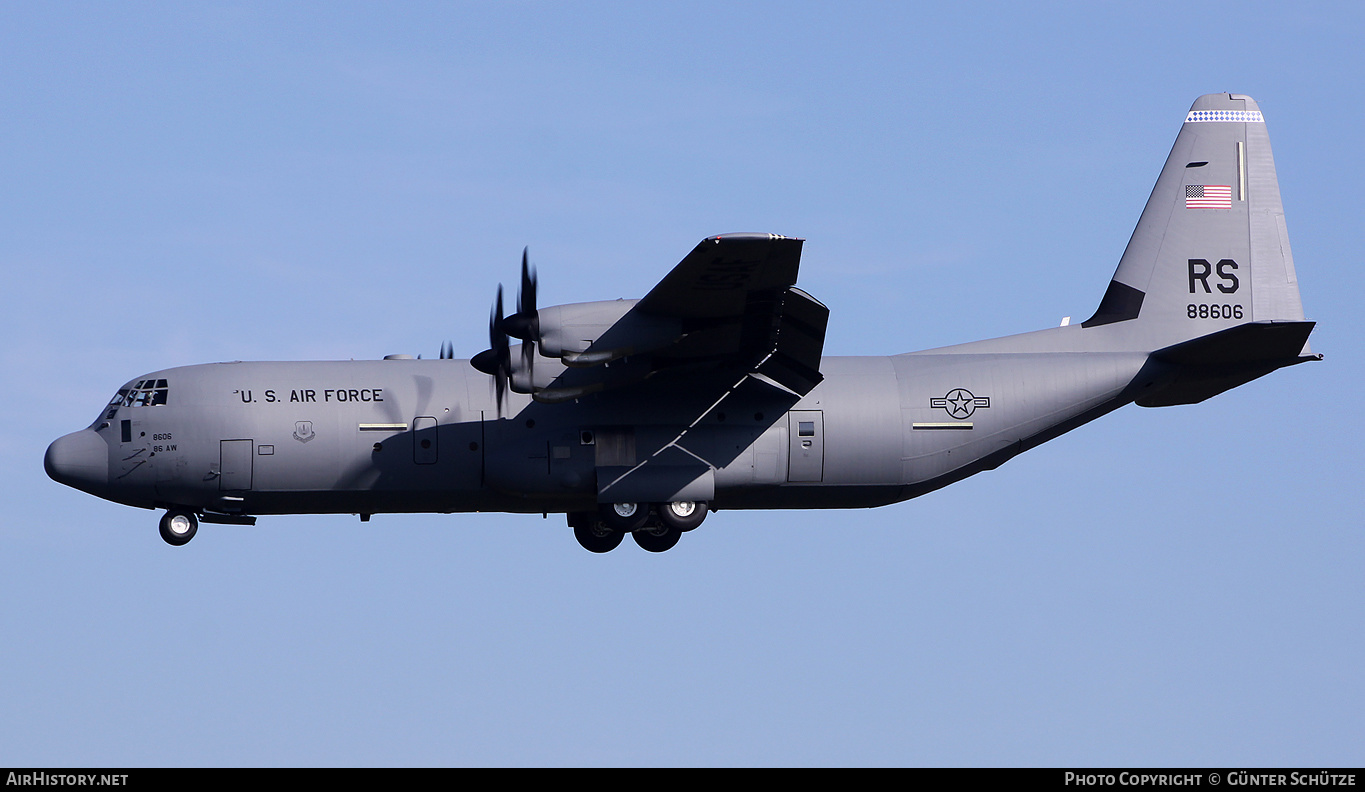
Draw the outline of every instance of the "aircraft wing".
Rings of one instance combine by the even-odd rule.
[[[730,234],[702,240],[633,310],[648,316],[662,316],[679,320],[682,332],[676,343],[657,354],[661,367],[696,362],[748,366],[802,396],[822,380],[819,368],[829,309],[795,286],[803,240],[767,234]]]
[[[558,401],[587,392],[613,389],[670,372],[704,370],[756,374],[802,396],[824,379],[819,370],[829,309],[795,286],[803,240],[767,234],[731,234],[704,239],[664,279],[582,352],[564,360],[571,366],[535,398],[541,401]]]
[[[653,289],[636,306],[645,312],[676,317],[713,318],[738,317],[744,313],[749,294],[773,292],[795,285],[803,240],[767,234],[728,234],[704,239]]]
[[[823,304],[795,287],[803,240],[765,234],[737,234],[706,238],[648,293],[595,340],[547,389],[533,395],[539,401],[552,401],[558,385],[568,386],[559,393],[602,391],[605,399],[620,399],[626,412],[639,404],[656,405],[660,415],[671,415],[673,425],[661,434],[646,427],[600,428],[597,434],[597,482],[599,502],[712,501],[715,494],[714,471],[726,465],[823,379],[820,366],[829,311]],[[732,421],[723,432],[711,423],[709,432],[695,433],[691,429],[707,415],[754,416],[754,421]]]

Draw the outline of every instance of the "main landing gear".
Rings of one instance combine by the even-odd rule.
[[[598,512],[576,512],[567,514],[568,522],[581,546],[592,552],[603,553],[616,549],[628,532],[640,547],[649,552],[664,552],[676,545],[682,534],[699,526],[705,518],[708,508],[705,502],[680,501],[660,504],[628,503],[602,504]]]

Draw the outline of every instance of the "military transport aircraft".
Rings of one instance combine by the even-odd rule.
[[[592,552],[609,552],[629,533],[647,551],[664,552],[718,509],[875,507],[913,498],[987,469],[1130,402],[1149,407],[1197,403],[1285,366],[1316,359],[1306,341],[1315,323],[1304,320],[1263,113],[1249,96],[1213,93],[1194,102],[1098,310],[1087,321],[1007,337],[894,356],[823,357],[828,308],[795,286],[803,240],[767,234],[732,234],[706,238],[643,298],[537,307],[537,279],[524,254],[516,311],[505,316],[500,285],[489,323],[490,348],[464,362],[445,344],[437,360],[394,355],[375,361],[221,363],[174,368],[141,375],[120,388],[90,427],[57,439],[47,450],[44,467],[54,480],[120,504],[164,510],[159,532],[173,546],[187,543],[202,523],[253,525],[257,515],[305,513],[472,512],[564,513],[579,543]]]

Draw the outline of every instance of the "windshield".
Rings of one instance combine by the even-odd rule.
[[[168,396],[168,385],[166,379],[148,379],[138,381],[130,387],[120,389],[110,402],[104,420],[112,419],[119,407],[132,406],[155,406],[167,404]]]

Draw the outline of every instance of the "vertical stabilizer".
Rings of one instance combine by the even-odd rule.
[[[1252,322],[1300,322],[1304,318],[1272,154],[1262,113],[1253,98],[1236,94],[1211,94],[1199,98],[1191,108],[1096,315],[1083,323],[1087,328],[1125,322],[1121,335],[1151,351]]]

